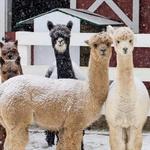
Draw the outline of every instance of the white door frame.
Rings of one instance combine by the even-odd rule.
[[[1,0],[0,5],[0,22],[1,20],[0,25],[0,41],[3,39],[1,38],[5,36],[5,32],[7,27],[6,24],[7,24],[6,21],[7,20],[6,17],[6,7],[7,9],[6,4],[6,0]]]
[[[70,8],[75,9],[76,9],[77,5],[77,0],[70,0]]]

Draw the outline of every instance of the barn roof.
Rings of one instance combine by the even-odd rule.
[[[33,17],[19,22],[16,24],[17,26],[23,24],[33,24],[34,20],[35,19],[42,16],[58,11],[63,13],[77,18],[81,20],[84,20],[93,24],[103,26],[110,25],[117,26],[121,26],[123,23],[112,20],[109,19],[105,17],[95,13],[93,13],[87,10],[79,9],[70,9],[66,8],[62,9],[56,8],[58,9],[54,9],[45,13],[43,13],[39,15]]]

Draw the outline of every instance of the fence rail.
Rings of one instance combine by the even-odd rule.
[[[31,47],[31,45],[48,46],[52,45],[51,44],[51,41],[48,32],[22,32],[18,31],[20,32],[16,32],[16,38],[18,41],[18,46],[20,54],[22,58],[22,64],[26,66],[25,68],[28,70],[27,68],[33,68],[33,69],[36,73],[36,68],[38,71],[38,67],[34,66],[35,67],[31,67],[27,66],[30,65],[30,58],[31,51],[30,53]],[[84,41],[90,38],[94,33],[72,33],[71,37],[71,41],[70,46],[87,46]],[[150,34],[135,34],[135,43],[134,41],[135,47],[146,47],[150,48]],[[150,68],[135,68],[135,74],[143,81],[150,81]],[[110,78],[113,79],[114,79],[115,73],[115,68],[111,68],[110,71]]]
[[[51,41],[49,35],[49,33],[43,32],[16,32],[16,38],[19,42],[19,45],[34,45],[49,46],[51,45]],[[70,45],[73,46],[87,46],[84,41],[88,39],[93,35],[95,34],[93,33],[72,33],[71,37],[71,41]],[[135,34],[135,45],[133,46],[138,47],[150,47],[150,34]]]

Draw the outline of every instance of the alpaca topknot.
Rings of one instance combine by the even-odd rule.
[[[134,39],[134,34],[132,30],[128,27],[121,27],[117,29],[116,29],[114,33],[114,39],[117,40],[127,40],[130,39],[128,40]]]
[[[89,45],[91,45],[103,43],[112,44],[112,39],[109,33],[105,32],[101,32],[97,34],[96,34],[93,36],[87,41],[85,42]]]
[[[51,30],[50,35],[52,38],[58,37],[63,36],[61,37],[66,37],[70,38],[70,32],[69,28],[64,25],[61,25],[59,24],[57,25]]]
[[[50,32],[50,36],[53,38],[54,36],[54,38],[59,36],[68,37],[69,38],[70,37],[70,33],[73,26],[73,22],[71,21],[69,21],[66,25],[60,24],[55,25],[50,21],[48,21],[47,24],[47,26]]]

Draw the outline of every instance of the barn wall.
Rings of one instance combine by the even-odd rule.
[[[140,33],[150,33],[150,0],[140,0],[140,15],[139,22],[140,20],[139,29]],[[150,68],[150,48],[136,48],[134,52],[134,63],[135,67]],[[95,12],[99,14],[109,18],[117,21],[121,21],[121,20],[111,9],[108,5],[104,2]],[[125,0],[127,1],[119,0],[114,0],[114,1],[125,13],[131,20],[132,18],[132,8],[133,6],[132,1],[134,0]],[[83,9],[87,9],[96,1],[94,0],[77,0],[77,8]],[[114,51],[113,54],[110,65],[111,66],[115,67],[116,65],[116,56]],[[150,88],[150,83],[146,83],[146,87],[147,86],[149,90]]]

